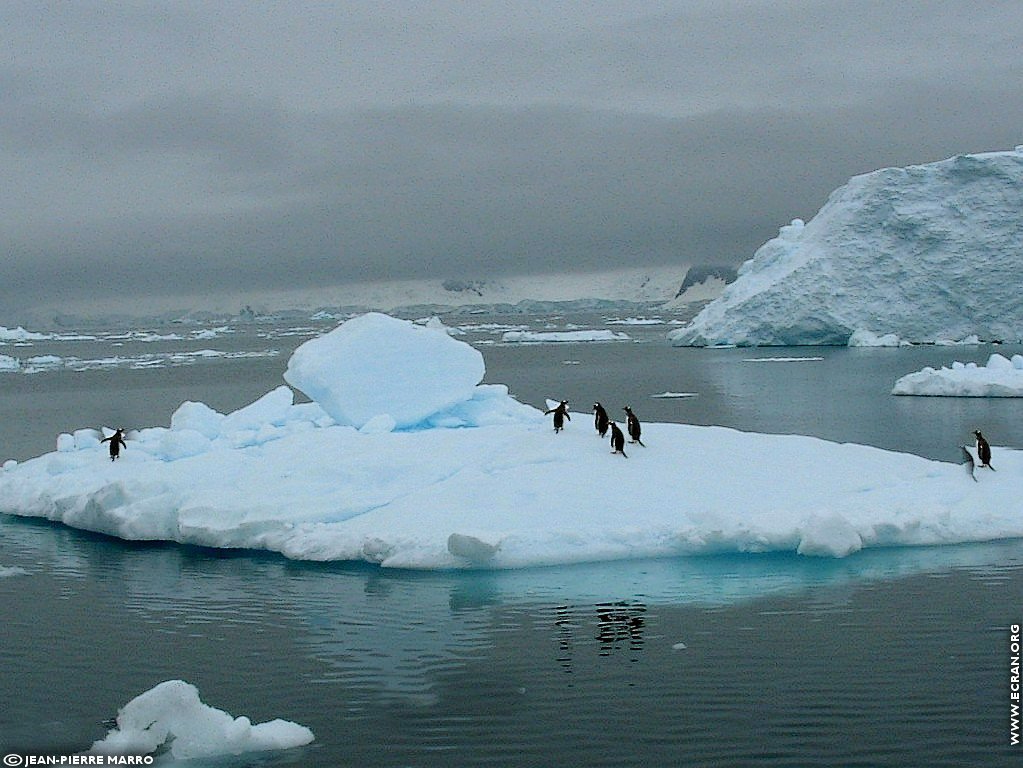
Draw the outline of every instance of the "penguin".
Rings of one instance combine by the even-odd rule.
[[[560,432],[563,428],[565,419],[571,420],[567,409],[568,405],[568,401],[560,401],[559,405],[553,409],[549,409],[543,413],[546,415],[553,414],[553,424],[555,433]]]
[[[610,441],[612,449],[612,454],[620,454],[627,459],[627,455],[624,450],[624,444],[625,442],[624,435],[620,429],[614,421],[610,421],[609,424],[611,432],[611,436]]]
[[[124,441],[124,428],[119,428],[110,436],[102,439],[101,442],[109,442],[109,453],[111,462],[119,459],[120,447],[127,447]]]
[[[977,456],[981,463],[981,466],[985,466],[994,471],[994,469],[990,462],[991,460],[991,449],[987,441],[979,430],[975,430],[973,434],[976,436],[976,444]]]
[[[599,402],[595,402],[593,407],[594,417],[594,425],[596,430],[601,438],[605,437],[608,430],[609,418],[607,412]]]
[[[627,413],[627,427],[631,442],[644,446],[640,438],[641,432],[641,427],[640,422],[632,410],[630,406],[625,406],[623,410]]]

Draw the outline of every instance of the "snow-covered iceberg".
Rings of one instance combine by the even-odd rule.
[[[928,367],[900,378],[894,384],[892,395],[903,395],[965,397],[1023,397],[1023,355],[1015,355],[1010,359],[996,353],[991,355],[984,367],[973,363],[953,362],[951,366],[938,369]]]
[[[737,279],[687,326],[669,334],[674,344],[682,346],[733,345],[844,345],[855,331],[894,335],[909,342],[956,341],[975,334],[984,340],[1018,341],[1023,337],[1023,303],[1019,297],[1019,276],[1023,258],[1023,146],[1012,151],[962,155],[938,162],[901,168],[889,168],[858,176],[834,192],[811,221],[793,220],[740,267]]]
[[[175,761],[292,748],[309,744],[315,739],[311,730],[295,723],[279,719],[255,725],[245,716],[237,717],[203,703],[196,687],[181,680],[168,680],[134,698],[119,711],[115,728],[109,731],[106,737],[94,743],[88,752],[97,755],[147,755],[165,749]]]
[[[789,551],[841,557],[870,546],[941,544],[1023,537],[1023,502],[1016,479],[1023,470],[1023,453],[995,446],[999,471],[974,482],[964,467],[859,445],[834,443],[810,437],[745,433],[726,428],[654,423],[644,424],[644,446],[626,445],[627,458],[613,454],[582,413],[557,435],[542,411],[514,400],[503,385],[468,385],[479,374],[476,358],[446,334],[377,315],[355,319],[299,347],[289,366],[289,379],[317,400],[295,404],[293,390],[283,385],[238,411],[223,415],[201,403],[183,403],[169,425],[131,432],[120,460],[110,462],[95,430],[78,430],[61,437],[56,452],[23,462],[6,462],[0,476],[0,513],[40,517],[131,540],[160,539],[207,546],[264,549],[305,560],[358,560],[404,568],[502,568],[703,553]],[[347,353],[353,335],[367,351],[365,382]]]

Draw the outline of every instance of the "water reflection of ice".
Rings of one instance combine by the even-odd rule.
[[[0,563],[29,570],[16,582],[50,572],[74,581],[86,578],[113,602],[126,606],[144,622],[172,626],[185,633],[219,633],[225,623],[256,629],[268,621],[283,622],[290,639],[321,666],[323,679],[340,679],[366,696],[396,697],[409,704],[431,704],[437,697],[437,682],[446,671],[498,645],[510,613],[536,616],[537,627],[550,632],[552,642],[573,645],[562,652],[566,665],[588,645],[602,656],[635,654],[642,647],[645,612],[657,606],[727,606],[760,598],[812,593],[822,606],[869,583],[921,574],[941,575],[967,568],[978,578],[1000,578],[1006,568],[1023,566],[1023,540],[928,548],[919,547],[867,550],[845,559],[805,558],[787,554],[706,556],[485,572],[397,572],[366,566],[297,563],[264,554],[212,553],[182,547],[133,545],[67,530],[56,536],[51,528],[8,518],[0,521],[3,532]],[[583,622],[598,622],[596,635],[578,626]]]

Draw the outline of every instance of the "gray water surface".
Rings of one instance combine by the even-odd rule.
[[[213,761],[217,765],[417,766],[606,766],[1019,765],[1020,749],[1008,747],[1008,626],[1023,620],[1023,542],[864,551],[843,560],[806,558],[792,554],[730,555],[473,573],[394,572],[361,565],[295,563],[273,555],[122,542],[37,521],[0,516],[0,566],[26,571],[0,579],[4,619],[0,655],[0,748],[3,752],[72,753],[102,737],[121,705],[164,680],[181,678],[197,686],[205,703],[258,722],[280,717],[311,727],[317,740],[305,749]],[[986,360],[993,348],[694,350],[668,347],[661,328],[615,326],[634,340],[607,344],[504,346],[493,332],[469,335],[486,357],[488,382],[505,383],[524,403],[564,397],[583,415],[596,398],[613,410],[630,403],[643,420],[719,424],[755,431],[811,434],[955,460],[970,431],[980,426],[996,445],[1023,445],[1018,401],[898,398],[888,395],[894,378],[930,365]],[[278,386],[291,349],[317,331],[250,327],[216,340],[158,342],[167,353],[203,347],[260,352],[253,358],[216,358],[152,367],[0,374],[0,421],[4,429],[3,457],[23,459],[52,449],[57,433],[87,426],[165,426],[180,402],[197,399],[226,412]],[[536,329],[588,323],[601,328],[605,317],[501,318]],[[158,349],[149,342],[118,346],[126,356]],[[66,344],[46,343],[31,351],[68,355]],[[788,362],[749,362],[756,357],[819,358]],[[650,397],[668,391],[694,394],[681,400]],[[103,340],[81,358],[105,354]],[[584,415],[568,428],[592,429]]]

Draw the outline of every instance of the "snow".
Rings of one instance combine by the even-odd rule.
[[[631,338],[623,332],[616,332],[608,330],[575,330],[577,331],[545,332],[521,331],[507,331],[502,336],[502,341],[506,343],[561,343],[627,341]]]
[[[856,330],[915,343],[956,342],[974,334],[985,341],[1016,341],[1023,338],[1023,302],[1018,301],[1018,278],[1023,250],[1023,148],[1010,151],[962,155],[938,162],[901,168],[888,168],[855,177],[833,193],[810,222],[794,219],[741,266],[737,278],[687,326],[670,333],[675,345],[846,345]]]
[[[119,461],[111,462],[95,430],[76,430],[58,438],[58,450],[24,462],[6,462],[0,476],[0,513],[44,518],[130,540],[166,540],[211,547],[263,549],[306,561],[364,561],[402,569],[503,568],[725,552],[785,551],[841,558],[866,547],[946,544],[1023,537],[1018,475],[1023,471],[1023,452],[995,445],[997,471],[974,482],[963,466],[855,444],[839,444],[805,436],[746,433],[720,427],[644,422],[644,446],[629,446],[628,459],[611,454],[609,444],[596,436],[589,413],[579,413],[556,435],[541,410],[516,401],[502,384],[479,385],[483,366],[470,346],[441,332],[373,313],[353,319],[296,349],[285,376],[314,401],[296,403],[293,390],[283,385],[233,413],[221,414],[199,402],[184,402],[171,417],[171,425],[132,431]]]
[[[279,719],[255,725],[245,716],[237,717],[203,703],[196,687],[180,680],[168,680],[132,699],[118,713],[115,728],[109,731],[106,737],[94,743],[88,752],[97,755],[147,755],[165,747],[174,760],[183,760],[293,748],[311,743],[315,739],[312,731],[301,725]]]
[[[1023,397],[1023,356],[1016,354],[1010,360],[996,353],[991,355],[985,365],[979,366],[975,363],[953,362],[951,366],[936,370],[930,366],[902,377],[896,381],[892,391],[894,395],[942,396],[953,397]]]

